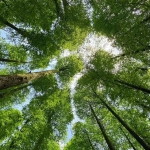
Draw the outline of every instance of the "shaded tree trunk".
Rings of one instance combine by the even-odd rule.
[[[103,135],[110,150],[115,150],[115,147],[114,149],[113,145],[109,139],[107,135],[103,126],[95,113],[95,112],[91,105],[89,104],[90,109],[99,127]]]
[[[6,96],[12,95],[17,92],[33,84],[26,84],[24,85],[20,87],[20,86],[16,88],[9,91],[3,92],[5,93],[0,93],[0,99],[3,98],[8,97]]]
[[[94,91],[93,91],[95,95],[98,99],[100,99],[100,100],[104,105],[116,118],[128,131],[139,143],[144,149],[149,150],[150,150],[150,146],[138,135],[135,131],[131,129],[127,123],[121,119],[121,117],[114,112],[112,108],[111,110],[111,108],[104,100],[99,97],[99,95]]]
[[[128,87],[132,89],[138,90],[143,92],[146,93],[150,94],[150,89],[149,89],[139,86],[132,84],[120,79],[116,79],[118,78],[112,76],[112,79],[114,80],[108,80],[104,78],[101,77],[97,71],[95,71],[98,76],[104,81],[109,82],[113,84],[122,85],[120,86]]]
[[[132,84],[131,84],[119,79],[115,79],[113,80],[119,83],[119,84],[124,85],[136,90],[142,91],[142,92],[150,94],[150,90],[143,87]]]
[[[5,62],[9,62],[22,63],[29,63],[31,62],[27,62],[16,60],[7,59],[3,58],[0,58],[0,61]]]
[[[120,128],[120,129],[126,138],[129,143],[133,149],[133,150],[137,150],[134,146],[130,140],[121,127]]]
[[[26,32],[19,28],[15,26],[6,20],[1,16],[0,17],[0,22],[1,22],[7,26],[13,29],[23,36],[23,37],[27,37],[25,35]]]
[[[48,71],[37,72],[31,73],[22,74],[6,75],[0,75],[0,90],[6,89],[12,87],[17,86],[22,84],[31,82],[32,81],[47,75],[52,74],[58,72],[58,70],[50,70]]]

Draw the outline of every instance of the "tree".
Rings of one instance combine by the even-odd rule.
[[[0,128],[1,126],[0,131],[1,131],[0,140],[2,142],[7,138],[12,135],[16,127],[17,128],[20,124],[21,126],[22,118],[22,114],[17,110],[13,109],[9,109],[7,110],[1,110],[0,113],[1,111],[0,122]]]
[[[78,72],[77,68],[77,66],[79,70],[80,70],[82,66],[81,67],[82,63],[80,63],[78,59],[74,57],[71,57],[69,63],[68,60],[66,60],[62,65],[61,61],[63,60],[60,60],[60,64],[59,62],[58,66],[63,65],[67,65],[63,67],[57,70],[58,69],[54,70],[51,70],[39,72],[29,73],[23,74],[7,75],[1,75],[0,78],[0,90],[1,90],[13,87],[13,86],[17,86],[23,84],[31,82],[34,80],[36,80],[47,75],[53,74],[55,73],[59,73],[61,75],[62,73],[64,78],[65,77],[64,72],[65,70],[69,70],[70,68],[70,74],[67,74],[67,78],[72,76],[77,70]],[[71,63],[72,60],[72,64],[67,64],[70,63]]]
[[[69,150],[69,149],[71,150],[78,149],[76,150],[81,149],[87,149],[94,150],[97,148],[94,145],[92,140],[87,130],[87,128],[85,124],[78,122],[74,125],[74,131],[75,131],[73,139],[71,139],[71,141],[65,146],[65,150]]]
[[[33,73],[22,74],[14,75],[1,75],[0,79],[1,77],[0,90],[2,90],[8,88],[10,88],[14,86],[20,85],[22,84],[32,82],[30,81],[35,80],[46,75],[53,74],[51,73],[55,73],[58,71],[54,70],[50,70],[50,71],[37,72]]]
[[[28,0],[24,1],[20,0],[0,0],[0,28],[2,32],[2,38],[0,38],[0,110],[2,115],[0,116],[1,136],[0,149],[4,150],[9,149],[31,149],[36,150],[59,149],[59,141],[66,139],[67,128],[68,124],[72,123],[74,108],[79,118],[83,121],[72,125],[74,133],[72,138],[66,145],[64,149],[68,150],[85,149],[97,150],[100,149],[150,149],[150,135],[149,131],[150,125],[149,121],[150,105],[150,98],[149,79],[150,75],[149,64],[149,52],[150,46],[149,42],[150,28],[150,19],[149,10],[150,4],[148,0],[129,0],[125,1],[95,0],[50,0]],[[90,50],[91,45],[86,49],[83,50],[84,44],[88,44],[88,38],[93,35],[106,37],[113,47],[119,51],[118,55],[111,54],[111,50],[105,52],[106,43],[102,44],[104,48]],[[88,53],[87,62],[83,62],[85,59],[84,53]],[[90,39],[91,43],[95,43],[95,41]],[[4,36],[3,31],[8,35]]]
[[[109,139],[107,135],[103,126],[98,118],[95,113],[91,105],[89,103],[89,106],[91,110],[91,112],[92,112],[95,119],[104,137],[107,143],[110,150],[115,150],[114,146],[113,145]]]
[[[66,125],[72,120],[72,116],[70,104],[69,102],[70,100],[67,90],[69,89],[63,90],[61,90],[57,88],[55,90],[53,89],[49,90],[49,93],[34,98],[30,104],[30,108],[26,107],[23,110],[23,119],[22,126],[16,130],[14,134],[10,136],[9,141],[4,147],[6,146],[8,150],[9,149],[20,149],[23,145],[24,149],[30,149],[28,148],[37,149],[35,148],[42,149],[46,148],[47,150],[48,144],[51,140],[53,144],[54,139],[56,141],[63,137],[65,135],[66,131]],[[59,94],[59,98],[57,97]],[[53,98],[56,97],[55,99]],[[64,107],[61,106],[63,105]],[[19,144],[22,143],[21,145]]]
[[[136,150],[136,149],[128,137],[124,132],[122,128],[120,128],[123,133],[132,147],[134,149],[132,150]]]
[[[101,99],[100,98],[101,101],[107,108],[117,119],[130,133],[143,147],[143,148],[148,149],[150,149],[150,147],[138,134],[137,135],[135,131],[134,133],[134,129],[133,131],[128,125],[128,124],[125,123],[120,117],[121,116],[119,116],[112,110],[110,106],[105,103],[105,101],[104,101]],[[99,96],[96,94],[95,92],[96,96]]]

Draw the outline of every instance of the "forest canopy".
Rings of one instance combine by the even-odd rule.
[[[62,149],[67,150],[132,150],[150,150],[150,0],[48,0],[0,0],[0,67],[0,150],[58,150]],[[104,45],[107,45],[109,50],[106,50]],[[73,134],[69,137],[71,130]],[[63,146],[59,143],[63,141]]]

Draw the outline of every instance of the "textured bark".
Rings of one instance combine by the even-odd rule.
[[[112,108],[111,110],[111,107],[108,105],[107,104],[104,100],[99,97],[97,93],[93,91],[96,97],[99,98],[104,105],[105,107],[106,105],[106,107],[116,118],[128,131],[139,143],[144,149],[149,150],[150,150],[150,145],[147,144],[135,131],[131,129],[127,123],[121,119],[121,117],[114,112]]]
[[[89,103],[89,106],[94,117],[103,135],[110,150],[115,150],[115,147],[114,149],[113,145],[109,139],[107,135],[103,126],[95,113],[95,112],[91,105]]]
[[[31,73],[22,74],[6,75],[0,75],[0,90],[6,89],[12,87],[17,86],[22,84],[31,82],[32,81],[47,75],[52,74],[58,72],[58,70],[50,70],[48,71],[37,72]]]

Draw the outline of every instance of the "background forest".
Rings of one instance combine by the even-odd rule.
[[[1,31],[0,44],[0,149],[3,150],[94,150],[150,150],[150,52],[150,0],[0,0],[0,27]],[[73,134],[71,139],[68,139],[68,126],[72,126]],[[106,51],[102,44],[109,45],[109,50]],[[59,144],[61,140],[66,144],[63,147]],[[77,116],[80,118],[72,123]],[[89,42],[95,46],[89,46]]]

